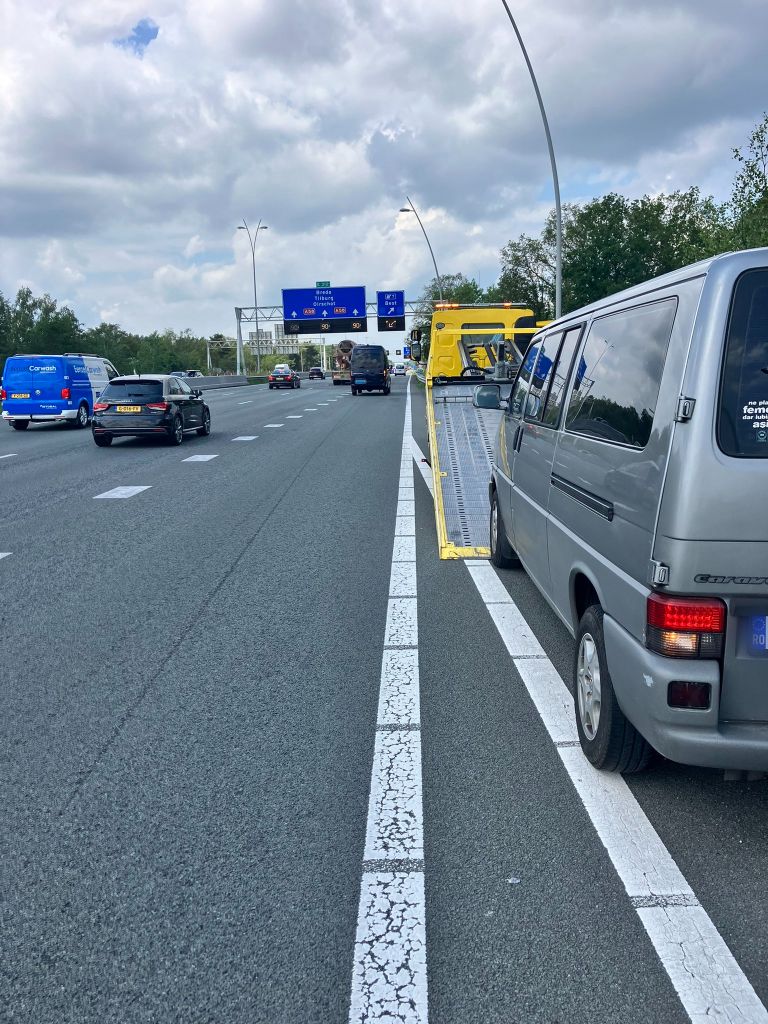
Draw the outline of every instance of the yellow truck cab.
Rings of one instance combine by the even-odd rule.
[[[473,305],[437,303],[432,317],[426,379],[427,414],[434,485],[435,512],[440,558],[489,557],[488,538],[489,503],[488,484],[491,477],[492,444],[502,412],[473,407],[475,386],[488,382],[497,382],[508,392],[532,336],[542,324],[526,306],[512,303]]]

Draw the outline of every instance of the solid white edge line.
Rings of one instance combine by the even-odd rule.
[[[715,1020],[735,1024],[767,1024],[768,1012],[704,909],[700,906],[690,886],[621,775],[599,771],[586,760],[578,744],[571,693],[541,648],[540,656],[514,657],[530,649],[533,633],[504,587],[505,600],[491,602],[482,595],[501,596],[497,586],[491,582],[487,570],[495,573],[490,563],[464,560],[468,570],[512,658],[514,664],[558,752],[569,777],[630,898],[661,961],[691,1021],[698,1024]],[[657,900],[660,905],[646,905]]]
[[[433,498],[434,498],[434,492],[433,475],[431,467],[428,463],[424,454],[415,439],[411,436],[410,444],[412,459],[420,473]]]
[[[0,456],[0,459],[6,459],[14,457],[17,457],[17,453],[11,453]]]
[[[0,559],[2,559],[8,557],[13,553],[11,552],[0,552]]]
[[[374,757],[369,802],[364,859],[351,983],[349,1024],[428,1024],[420,721],[419,717],[415,532],[396,533],[410,528],[407,520],[415,521],[414,514],[398,516],[393,544],[389,596],[381,674]],[[411,433],[410,381],[407,392],[399,493],[407,482],[412,486],[412,468],[407,441]],[[386,870],[387,861],[392,863],[392,871]]]

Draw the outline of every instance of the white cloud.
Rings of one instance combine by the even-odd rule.
[[[500,246],[522,231],[537,233],[552,202],[549,166],[536,102],[521,55],[501,5],[467,5],[464,0],[327,0],[232,0],[225,14],[216,0],[159,0],[149,9],[130,0],[73,0],[57,7],[43,0],[6,0],[0,69],[0,288],[11,295],[26,280],[36,291],[68,296],[82,319],[95,323],[105,312],[131,330],[172,327],[233,333],[234,307],[252,302],[251,252],[236,224],[264,217],[271,229],[259,237],[256,254],[259,299],[278,302],[281,288],[327,279],[375,288],[404,287],[413,298],[432,274],[431,259],[415,221],[397,214],[407,192],[420,209],[442,271],[475,274],[488,284],[496,274]],[[734,174],[731,148],[743,144],[766,103],[768,72],[761,50],[768,26],[768,8],[762,0],[680,0],[520,0],[514,7],[550,115],[564,198],[581,200],[614,189],[635,194],[699,185],[725,199]],[[113,45],[147,17],[159,30],[142,55]]]

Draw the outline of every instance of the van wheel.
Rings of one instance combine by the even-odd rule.
[[[15,421],[10,425],[16,430],[22,431],[27,429],[29,425],[29,420],[20,420],[19,421]]]
[[[82,429],[87,427],[89,418],[88,413],[88,408],[85,403],[81,403],[78,409],[77,416],[73,422],[73,426],[78,429]]]
[[[589,761],[598,769],[629,774],[644,770],[650,761],[652,748],[629,721],[619,707],[607,665],[603,629],[603,610],[600,605],[593,605],[586,610],[579,624],[574,665],[574,701],[578,734],[583,752]]]
[[[518,568],[521,564],[507,538],[499,506],[498,493],[494,490],[491,506],[490,517],[490,538],[491,560],[492,564],[499,568]]]

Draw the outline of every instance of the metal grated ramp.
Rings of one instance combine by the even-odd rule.
[[[493,443],[499,422],[500,412],[475,409],[472,402],[475,384],[466,386],[460,385],[433,391],[433,404],[439,464],[442,475],[440,481],[447,541],[459,548],[487,548],[489,541],[489,510],[488,487],[491,474]]]

